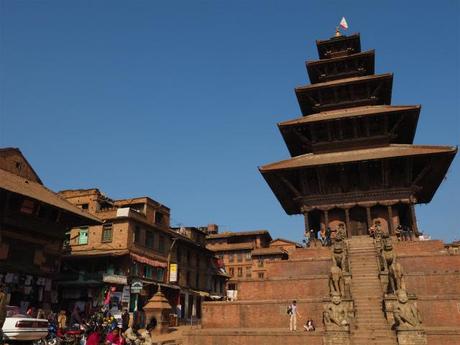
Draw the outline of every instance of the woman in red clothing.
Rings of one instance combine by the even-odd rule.
[[[124,338],[120,335],[120,331],[119,328],[116,328],[106,336],[106,341],[104,342],[108,345],[124,345]]]
[[[91,333],[90,333],[86,340],[86,345],[99,345],[101,341],[102,338],[101,329],[102,328],[98,327]]]

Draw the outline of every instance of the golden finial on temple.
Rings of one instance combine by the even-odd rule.
[[[340,37],[342,35],[340,31],[338,26],[337,25],[335,33],[335,37]]]

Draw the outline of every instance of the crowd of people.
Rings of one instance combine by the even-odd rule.
[[[415,234],[411,227],[409,226],[404,226],[400,224],[396,227],[395,231],[395,235],[398,241],[411,241],[415,238]],[[371,225],[368,230],[368,234],[373,238],[380,237],[383,233],[382,227],[380,222],[378,221]]]
[[[316,246],[331,246],[335,237],[339,235],[346,236],[345,226],[341,223],[338,227],[338,229],[333,230],[329,227],[321,227],[320,231],[312,228],[304,234],[305,239],[302,241],[305,243],[305,247]],[[415,238],[415,234],[410,226],[404,226],[400,224],[395,228],[395,235],[398,241],[411,241]],[[368,232],[369,236],[373,238],[382,234],[383,232],[381,224],[378,220],[374,224],[369,227]]]
[[[121,317],[115,318],[107,307],[103,307],[89,315],[81,311],[76,304],[70,314],[64,310],[55,313],[32,307],[28,308],[27,315],[34,318],[47,319],[50,325],[50,329],[54,329],[54,336],[64,341],[73,345],[98,345],[102,344],[107,345],[152,345],[151,332],[156,326],[156,320],[154,319],[147,323],[145,321],[145,313],[142,311],[136,311],[131,315],[126,308],[121,314]]]
[[[339,224],[338,229],[332,230],[329,226],[325,228],[321,226],[321,229],[317,231],[312,228],[308,231],[305,231],[305,237],[304,242],[306,247],[315,246],[320,245],[324,247],[328,247],[332,245],[334,238],[341,237],[343,238],[346,237],[346,233],[345,229],[344,224]]]

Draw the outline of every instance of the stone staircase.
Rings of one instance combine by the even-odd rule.
[[[383,294],[379,278],[378,254],[371,237],[365,236],[355,236],[348,241],[350,264],[350,270],[352,275],[351,284],[351,291],[355,305],[356,316],[354,324],[351,330],[351,339],[353,345],[397,345],[397,341],[395,332],[391,330],[390,326],[386,320],[382,308],[382,298]]]

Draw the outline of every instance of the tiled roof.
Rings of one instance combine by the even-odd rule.
[[[257,230],[255,231],[234,232],[225,232],[217,234],[212,234],[208,236],[208,239],[226,238],[233,237],[251,236],[258,235],[267,235],[271,238],[270,233],[266,230]]]
[[[297,91],[308,90],[319,89],[327,87],[335,86],[339,85],[355,83],[366,82],[364,81],[372,80],[392,78],[393,74],[391,73],[385,73],[387,74],[382,74],[366,76],[355,77],[339,79],[336,80],[319,83],[300,86],[295,89]]]
[[[24,178],[1,169],[0,170],[0,189],[2,189],[34,199],[44,203],[66,211],[78,217],[86,219],[88,225],[95,224],[100,224],[101,220],[75,206],[41,184],[30,181]]]
[[[364,149],[318,154],[311,153],[302,155],[289,159],[265,165],[259,168],[262,173],[271,171],[287,169],[293,169],[305,167],[331,164],[378,159],[432,154],[447,153],[455,153],[457,148],[448,146],[433,146],[419,145],[397,144],[392,144],[384,147]]]
[[[277,238],[273,240],[269,243],[273,243],[277,241],[286,242],[286,243],[295,244],[297,246],[301,247],[303,246],[299,243],[289,240],[281,238]]]
[[[367,116],[376,115],[384,113],[396,112],[413,111],[420,111],[421,107],[420,105],[397,106],[385,105],[377,105],[375,106],[363,106],[350,108],[346,108],[337,110],[326,111],[295,119],[281,122],[277,125],[280,127],[309,123],[322,121],[333,120],[341,118],[354,117]]]
[[[226,251],[239,250],[251,250],[255,247],[253,243],[234,243],[232,244],[220,244],[222,245],[216,244],[207,244],[206,248],[214,252]]]
[[[259,248],[252,251],[252,256],[254,256],[259,255],[257,256],[266,255],[283,255],[288,253],[280,247],[269,247],[267,248]]]

